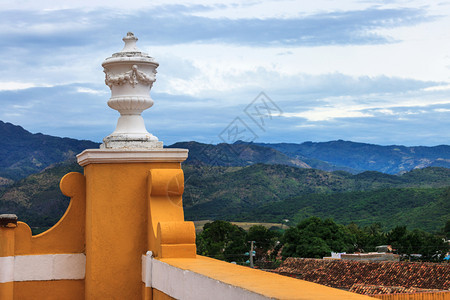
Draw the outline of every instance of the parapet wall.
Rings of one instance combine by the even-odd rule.
[[[85,177],[78,173],[69,173],[62,178],[60,185],[61,191],[71,199],[68,209],[62,218],[54,227],[39,235],[32,236],[31,230],[27,224],[21,222],[13,223],[0,227],[0,299],[4,300],[23,299],[84,299],[84,283],[86,258],[85,253],[85,216],[86,212],[85,185]]]
[[[37,236],[31,236],[31,229],[24,223],[11,224],[0,228],[0,300],[54,299],[211,299],[212,294],[216,299],[368,299],[368,297],[300,280],[290,278],[195,255],[195,230],[192,223],[184,221],[181,197],[184,189],[183,173],[178,163],[146,162],[125,164],[121,163],[90,163],[85,168],[85,174],[70,173],[61,179],[61,191],[71,197],[70,205],[63,217],[53,228]]]

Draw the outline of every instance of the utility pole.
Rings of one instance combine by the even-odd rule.
[[[253,258],[254,254],[254,241],[251,241],[250,256],[250,267],[253,268],[254,266]]]

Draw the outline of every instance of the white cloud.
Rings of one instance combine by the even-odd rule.
[[[31,88],[36,87],[51,87],[51,85],[43,84],[39,84],[27,82],[1,82],[0,80],[0,91],[7,91],[22,90]]]
[[[386,115],[391,115],[391,116],[395,115],[394,111],[392,109],[388,109],[382,108],[384,109],[380,109],[376,110],[376,112]]]
[[[435,86],[424,88],[424,91],[445,91],[450,90],[450,85],[438,85],[436,86]]]
[[[308,120],[313,122],[322,121],[327,121],[340,118],[354,118],[371,117],[374,115],[355,110],[351,110],[344,108],[324,108],[318,108],[311,110],[303,112],[297,113],[284,113],[283,116],[287,117],[291,117],[304,118]]]
[[[438,108],[440,109],[435,109],[434,111],[441,113],[449,113],[450,111],[450,109]]]
[[[103,90],[97,90],[89,88],[83,87],[79,87],[75,90],[79,93],[85,93],[97,95],[105,95],[110,94],[107,91]]]
[[[140,0],[133,1],[132,6],[130,3],[119,0],[101,0],[91,1],[87,0],[69,1],[45,0],[37,2],[30,0],[21,1],[9,0],[1,0],[5,7],[12,9],[53,11],[64,9],[82,8],[83,9],[112,8],[125,11],[136,10],[141,10],[146,8],[170,5],[201,5],[215,7],[217,8],[207,12],[197,12],[196,15],[217,18],[224,18],[247,17],[251,15],[261,18],[267,17],[282,16],[288,17],[298,14],[307,14],[319,11],[328,11],[354,9],[364,9],[372,4],[359,1],[330,1],[326,0],[308,1],[303,0],[265,1],[257,1],[233,0],[224,2],[220,0],[167,0],[163,1],[159,0],[154,1]]]
[[[395,117],[399,120],[407,120],[405,116],[425,114],[432,112],[440,112],[444,113],[450,111],[444,108],[432,109],[438,105],[450,105],[450,99],[444,101],[439,97],[431,97],[418,91],[418,95],[410,94],[407,96],[394,93],[375,95],[349,96],[329,97],[322,99],[326,102],[323,105],[302,111],[284,113],[282,117],[293,118],[303,118],[310,122],[316,122],[329,121],[344,118],[373,118],[381,116]]]
[[[29,109],[34,107],[34,104],[32,103],[28,103],[24,105],[19,105],[15,104],[11,106],[13,107],[11,108],[19,110],[24,109]]]

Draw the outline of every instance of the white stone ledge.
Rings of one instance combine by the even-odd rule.
[[[211,278],[188,270],[181,269],[160,261],[151,257],[151,251],[142,256],[142,279],[146,287],[152,287],[174,298],[184,300],[211,300],[209,299],[220,300],[238,299],[255,300],[272,299],[272,298],[229,284]]]
[[[14,258],[13,256],[9,256],[7,257],[0,257],[0,283],[2,283],[14,281]]]
[[[60,254],[38,255],[30,255],[16,256],[0,257],[0,283],[16,281],[36,281],[59,280],[76,280],[85,278],[86,255],[82,253],[78,254]]]
[[[168,148],[161,149],[142,150],[132,149],[88,149],[77,155],[77,161],[81,166],[85,166],[89,164],[124,163],[158,162],[182,162],[186,160],[188,156],[188,149]]]

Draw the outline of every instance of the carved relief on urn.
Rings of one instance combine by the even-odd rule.
[[[120,52],[114,54],[105,60],[102,64],[105,74],[105,84],[109,86],[111,90],[111,97],[107,103],[110,107],[120,112],[120,116],[115,131],[104,139],[101,148],[111,149],[130,148],[141,148],[145,149],[158,148],[162,148],[162,143],[154,136],[147,131],[141,113],[146,109],[150,108],[154,103],[150,96],[150,91],[154,81],[156,80],[156,69],[159,64],[151,57],[137,48],[136,43],[138,39],[130,32],[123,39],[125,46]]]

